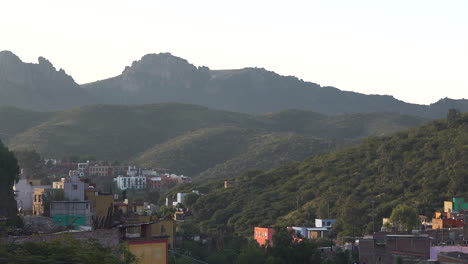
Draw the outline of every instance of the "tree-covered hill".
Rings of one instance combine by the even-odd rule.
[[[266,170],[278,167],[294,160],[301,160],[309,156],[334,150],[338,147],[358,142],[362,137],[387,135],[406,128],[417,126],[425,122],[425,119],[391,113],[376,113],[327,116],[303,110],[289,110],[258,116],[211,109],[200,106],[176,103],[153,105],[131,106],[102,105],[86,106],[71,110],[46,113],[27,111],[11,108],[4,108],[0,117],[5,122],[1,131],[6,131],[9,136],[7,143],[14,150],[35,150],[45,157],[91,156],[103,160],[127,162],[146,167],[165,168],[172,172],[191,176],[200,181],[232,177],[248,169],[254,168]]]
[[[468,172],[468,113],[462,114],[451,110],[447,119],[437,120],[425,125],[389,136],[368,138],[358,145],[340,150],[332,153],[316,155],[301,162],[295,162],[274,170],[264,172],[258,171],[250,171],[233,178],[239,185],[234,188],[223,189],[221,181],[215,181],[205,185],[187,186],[177,190],[199,189],[203,193],[190,208],[203,231],[216,230],[233,230],[237,233],[250,235],[254,226],[270,226],[275,224],[312,226],[314,218],[337,217],[340,221],[336,231],[348,235],[358,235],[372,230],[372,215],[375,215],[377,229],[382,217],[388,217],[394,207],[400,204],[406,204],[417,209],[419,213],[431,217],[435,210],[441,208],[444,200],[457,196],[467,196]],[[371,210],[373,200],[375,209]]]
[[[232,177],[248,169],[254,168],[267,170],[281,166],[292,160],[301,160],[309,156],[333,150],[342,145],[353,143],[366,136],[389,134],[402,129],[417,126],[425,122],[425,119],[391,113],[347,114],[347,115],[327,116],[303,110],[289,110],[258,116],[211,109],[200,106],[176,103],[153,105],[131,106],[102,105],[86,106],[61,112],[43,113],[6,108],[1,116],[5,126],[1,128],[15,137],[9,137],[8,144],[14,150],[35,149],[43,156],[59,158],[72,155],[81,156],[93,156],[98,159],[126,161],[140,166],[162,168],[203,180]]]

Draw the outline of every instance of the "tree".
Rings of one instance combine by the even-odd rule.
[[[57,263],[61,262],[89,264],[131,264],[136,263],[136,257],[124,246],[120,247],[118,251],[122,258],[114,255],[112,250],[103,246],[95,241],[91,240],[86,241],[73,239],[69,234],[66,234],[56,239],[44,242],[25,242],[21,244],[14,243],[10,244],[0,244],[0,258],[7,259],[7,263]]]
[[[417,210],[414,208],[410,207],[406,205],[400,205],[395,208],[394,208],[390,217],[390,219],[394,226],[398,228],[400,227],[404,230],[409,232],[420,224]]]
[[[198,196],[197,194],[192,192],[192,193],[187,194],[184,198],[183,200],[183,204],[187,207],[191,207],[197,200],[199,198],[199,194]]]
[[[0,216],[11,217],[16,216],[17,212],[17,206],[16,202],[14,198],[13,186],[19,179],[19,169],[17,160],[13,154],[0,141],[0,201]]]
[[[243,248],[240,253],[236,262],[238,264],[258,264],[265,263],[266,259],[266,254],[264,248],[260,247],[256,241],[250,240],[248,242]]]

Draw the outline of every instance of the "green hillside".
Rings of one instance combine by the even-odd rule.
[[[448,119],[434,121],[429,124],[385,137],[371,137],[356,146],[343,149],[332,153],[313,156],[301,162],[292,163],[277,169],[265,172],[249,171],[235,178],[239,187],[226,189],[222,188],[222,181],[216,181],[209,184],[183,187],[177,191],[197,189],[204,193],[190,208],[195,217],[195,222],[200,223],[201,230],[233,230],[237,233],[251,234],[253,226],[268,226],[276,224],[295,225],[312,225],[315,217],[335,217],[350,224],[345,227],[339,223],[335,231],[350,235],[352,227],[354,235],[372,230],[372,215],[375,215],[377,229],[380,225],[382,217],[388,217],[392,209],[399,204],[407,204],[418,209],[419,213],[431,217],[435,209],[442,207],[442,202],[454,196],[466,196],[468,180],[468,115],[451,112]],[[375,211],[371,209],[371,201],[375,201]]]
[[[257,120],[249,115],[209,109],[205,107],[174,103],[137,106],[118,106],[102,105],[86,106],[71,110],[56,113],[52,118],[14,137],[9,144],[12,149],[35,149],[44,156],[55,157],[67,156],[71,154],[80,156],[93,155],[99,159],[118,160],[127,160],[155,145],[197,129],[223,124],[253,127],[259,124]]]
[[[232,177],[252,168],[267,170],[320,153],[332,151],[339,147],[357,142],[363,137],[387,135],[406,128],[417,126],[425,122],[425,119],[392,113],[374,113],[327,116],[303,110],[288,110],[258,116],[211,109],[200,106],[176,103],[134,106],[99,105],[87,106],[61,112],[43,113],[16,110],[4,113],[0,118],[5,121],[5,128],[13,137],[8,140],[9,147],[15,150],[35,149],[44,157],[93,156],[100,160],[119,161],[145,167],[165,168],[174,173],[182,174],[194,177],[195,181],[202,181]]]
[[[37,112],[11,107],[0,107],[0,139],[6,142],[11,138],[45,121],[51,116],[53,115],[53,113],[47,112]]]

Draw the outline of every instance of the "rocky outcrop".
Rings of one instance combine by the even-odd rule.
[[[38,57],[38,63],[25,63],[16,55],[9,51],[2,51],[0,54],[0,105],[14,106],[26,109],[39,110],[43,111],[60,110],[92,103],[93,101],[86,91],[81,88],[74,80],[61,69],[57,70],[50,61],[42,57]]]

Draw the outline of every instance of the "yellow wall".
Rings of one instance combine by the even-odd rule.
[[[129,242],[129,248],[130,252],[134,254],[135,256],[139,258],[140,264],[166,264],[168,255],[167,247],[165,242],[155,241],[146,241],[144,242]]]
[[[96,196],[95,206],[96,212],[96,216],[101,217],[106,217],[108,213],[108,209],[111,208],[113,208],[113,202],[114,200],[113,195],[100,195]]]
[[[159,220],[157,223],[152,225],[152,235],[155,236],[165,236],[165,235],[169,236],[168,240],[169,246],[173,247],[175,231],[175,225],[173,220]]]
[[[453,205],[452,201],[444,201],[444,212],[452,212],[453,210]]]

